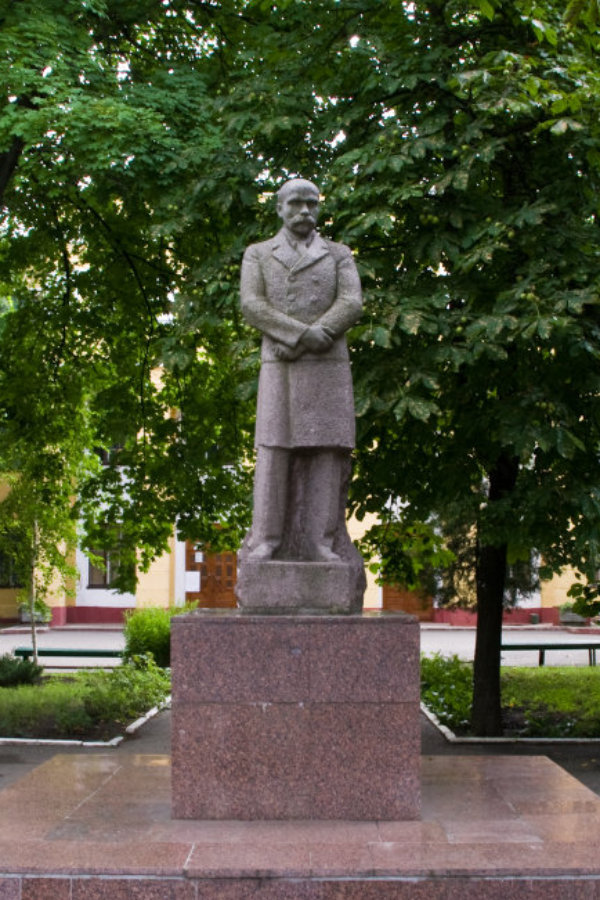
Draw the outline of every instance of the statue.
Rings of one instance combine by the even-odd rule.
[[[243,607],[251,564],[285,562],[324,564],[351,567],[361,600],[364,589],[364,567],[348,535],[345,520],[346,493],[350,472],[350,454],[355,442],[354,408],[351,374],[345,332],[360,318],[362,305],[359,276],[349,247],[323,239],[315,229],[319,211],[319,189],[309,181],[294,178],[283,185],[277,196],[277,211],[284,225],[275,237],[248,247],[243,258],[241,281],[241,308],[246,320],[263,334],[255,436],[256,454],[253,521],[241,552],[237,594]],[[311,606],[312,600],[300,590],[295,606]],[[263,582],[269,571],[263,564],[259,572]],[[356,597],[350,605],[356,609]]]

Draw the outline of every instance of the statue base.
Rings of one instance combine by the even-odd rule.
[[[348,614],[361,612],[364,589],[364,570],[361,559],[358,565],[344,561],[335,562],[269,561],[254,560],[241,558],[235,591],[241,609],[264,614],[270,613],[281,614],[288,612],[307,614],[316,613]]]
[[[174,818],[214,820],[413,820],[420,815],[419,624],[413,617],[394,613],[330,616],[251,615],[238,610],[204,610],[172,618],[172,813]]]

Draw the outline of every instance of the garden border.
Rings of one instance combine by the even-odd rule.
[[[421,711],[429,721],[442,735],[449,743],[462,744],[514,744],[518,743],[527,744],[600,744],[600,738],[575,738],[569,737],[565,738],[553,737],[482,737],[458,736],[447,726],[441,723],[437,717],[425,704],[420,704]]]
[[[168,695],[160,704],[151,708],[148,712],[125,727],[124,734],[118,735],[108,741],[87,741],[62,739],[22,738],[0,737],[0,746],[13,745],[43,746],[95,748],[113,748],[119,746],[127,737],[132,735],[148,721],[164,709],[170,707],[171,695]]]

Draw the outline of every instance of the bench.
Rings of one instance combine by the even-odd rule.
[[[545,655],[548,650],[563,650],[584,649],[588,651],[589,666],[596,666],[596,650],[600,648],[600,642],[580,641],[576,642],[553,642],[543,643],[539,642],[531,643],[503,643],[501,647],[501,651],[513,651],[536,650],[539,654],[539,666],[545,665]]]
[[[72,658],[80,658],[84,657],[95,658],[107,658],[122,657],[123,650],[79,648],[75,649],[71,648],[41,647],[37,651],[38,656]],[[28,659],[33,657],[33,648],[29,647],[18,647],[13,650],[13,654],[18,658]]]

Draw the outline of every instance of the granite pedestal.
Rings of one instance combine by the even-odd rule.
[[[419,622],[404,614],[321,616],[252,615],[229,611],[200,611],[172,619],[173,708],[172,713],[173,817],[204,820],[413,820],[420,814],[419,645]]]

